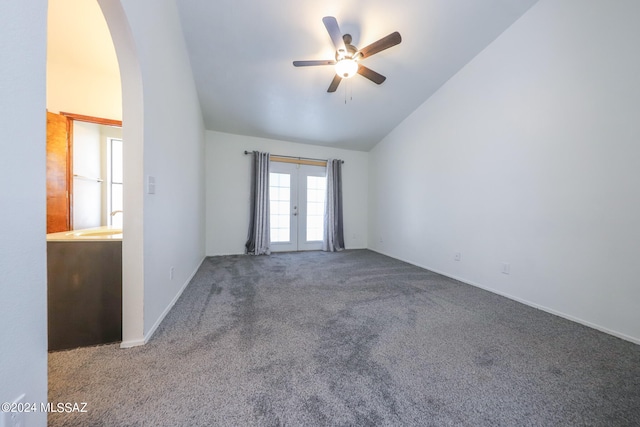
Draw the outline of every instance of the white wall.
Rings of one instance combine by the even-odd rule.
[[[47,47],[47,109],[51,112],[57,113],[61,111],[117,120],[122,120],[122,95],[120,75],[114,47],[104,18],[97,1],[75,0],[50,1],[48,10]]]
[[[107,23],[116,51],[121,79],[123,126],[122,132],[123,142],[123,184],[123,199],[124,214],[122,251],[123,255],[123,300],[122,347],[128,347],[143,344],[145,340],[144,327],[144,280],[143,193],[144,189],[143,178],[144,116],[143,83],[136,45],[130,23],[120,0],[97,0]]]
[[[26,0],[18,2],[0,2],[0,56],[2,63],[0,70],[0,126],[2,133],[0,140],[0,178],[2,207],[0,213],[0,323],[3,327],[0,332],[0,402],[11,402],[23,393],[27,402],[47,402],[46,254],[45,237],[46,232],[45,173],[46,164],[45,95],[46,33],[47,0]],[[46,413],[26,414],[26,426],[46,425]]]
[[[97,70],[80,66],[76,64],[47,61],[47,110],[55,113],[66,112],[116,120],[122,120],[122,94],[120,76],[97,71]]]
[[[640,264],[636,259],[640,249],[640,199],[637,185],[640,180],[640,102],[640,56],[638,52],[640,3],[634,0],[612,2],[572,0],[541,0],[375,147],[370,156],[370,248],[563,315],[636,342],[640,342]],[[501,274],[502,263],[510,263],[511,274]],[[453,261],[455,252],[461,252],[461,261]]]
[[[141,174],[131,170],[125,150],[125,186],[129,186],[131,180],[136,189],[143,190],[137,195],[142,197],[144,284],[144,340],[148,339],[180,294],[201,263],[204,253],[204,126],[175,2],[171,0],[121,0],[122,5],[131,29],[144,88],[143,95],[143,152],[136,151],[135,157],[142,153],[144,166]],[[146,194],[144,184],[148,176],[154,176],[156,183],[155,194]],[[134,202],[125,195],[125,241],[129,218],[127,201]],[[125,99],[124,138],[127,145],[127,103]],[[173,278],[170,278],[170,267],[174,268]],[[100,3],[104,8],[108,0]]]
[[[276,154],[324,159],[329,158],[338,158],[344,160],[343,171],[343,197],[345,245],[348,249],[367,248],[367,205],[368,154],[363,152],[347,150],[267,139],[206,131],[206,197],[207,203],[206,251],[207,255],[243,254],[249,222],[251,175],[251,156],[242,154],[246,151],[260,150]]]

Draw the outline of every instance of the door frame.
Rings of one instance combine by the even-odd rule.
[[[298,186],[297,171],[299,165],[291,163],[271,162],[269,169],[269,173],[287,174],[290,176],[289,209],[289,242],[276,242],[270,241],[269,245],[272,252],[290,252],[298,250],[298,223],[297,218],[299,213],[297,197],[299,190]],[[269,223],[271,229],[271,187],[270,190],[270,214]],[[271,175],[270,177],[270,188],[271,186]]]
[[[270,242],[270,247],[272,252],[284,252],[297,251],[320,250],[322,247],[322,241],[306,241],[307,207],[307,191],[306,178],[309,176],[326,176],[326,163],[314,162],[314,164],[308,164],[289,161],[283,162],[271,160],[270,169],[270,173],[282,173],[289,174],[291,178],[290,183],[290,215],[289,220],[290,240],[287,242]]]
[[[67,146],[67,163],[66,168],[67,180],[66,184],[67,188],[67,230],[59,230],[62,231],[74,230],[73,213],[74,200],[73,181],[73,145],[74,121],[80,121],[99,125],[114,126],[122,128],[122,121],[65,112],[60,112],[58,115],[66,118],[67,122],[66,142]],[[49,114],[56,114],[54,113],[46,112]]]

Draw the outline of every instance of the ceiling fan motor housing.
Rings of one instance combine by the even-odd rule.
[[[350,59],[357,60],[356,55],[358,52],[357,48],[351,44],[352,38],[350,34],[345,34],[343,37],[344,43],[346,50],[346,52],[341,49],[337,50],[335,56],[337,62],[344,59]]]

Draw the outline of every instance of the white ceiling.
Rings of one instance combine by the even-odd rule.
[[[178,7],[207,129],[230,133],[368,151],[460,69],[533,5],[537,0],[275,0],[176,0]],[[117,62],[106,24],[96,1],[76,0],[49,0],[49,60],[99,68],[104,72],[117,69]],[[363,60],[363,64],[388,77],[380,87],[359,75],[343,81],[335,94],[326,92],[334,74],[332,66],[294,68],[291,61],[310,59],[333,59],[334,49],[322,21],[322,16],[335,16],[343,33],[351,33],[355,47],[363,47],[394,31],[399,31],[403,39],[401,44]]]
[[[460,69],[532,6],[538,0],[283,0],[271,1],[247,0],[177,0],[194,75],[207,128],[224,132],[368,151]],[[403,40],[401,44],[365,59],[362,64],[388,77],[380,87],[359,75],[343,82],[334,94],[326,92],[334,74],[332,66],[294,68],[291,61],[310,59],[333,59],[335,50],[321,18],[328,15],[336,17],[342,31],[353,35],[353,44],[361,48],[394,31],[399,31]]]

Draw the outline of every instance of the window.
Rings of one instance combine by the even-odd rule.
[[[117,227],[122,227],[123,219],[122,211],[123,207],[123,142],[121,139],[109,138],[108,149],[108,204],[107,202],[108,210],[108,224]]]

